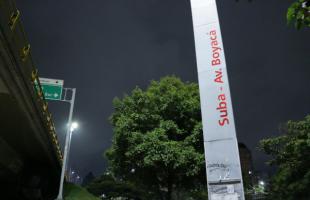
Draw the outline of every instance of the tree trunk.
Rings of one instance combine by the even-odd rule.
[[[167,196],[166,200],[172,200],[172,184],[168,184],[168,187]]]
[[[167,195],[166,200],[172,200],[173,188],[173,178],[171,174],[169,174],[167,184]]]

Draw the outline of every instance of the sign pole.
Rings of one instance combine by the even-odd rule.
[[[65,171],[68,172],[69,162],[70,157],[68,156],[70,156],[71,142],[72,135],[73,131],[70,131],[69,141],[68,148],[68,152],[67,153],[68,155],[66,163],[66,167]],[[70,182],[70,178],[71,174],[70,173],[72,172],[69,171],[69,178],[68,176]]]
[[[216,2],[216,0],[191,0],[191,4],[193,24],[199,85],[203,128],[204,143],[206,163],[208,192],[209,200],[219,200],[223,199],[236,200],[244,200],[243,184],[237,140],[233,113],[227,72],[221,33]]]
[[[72,97],[70,103],[70,109],[68,123],[68,127],[66,137],[64,152],[64,156],[62,168],[60,182],[59,192],[56,200],[63,200],[63,185],[64,181],[65,171],[67,167],[68,154],[70,149],[71,137],[73,131],[71,128],[72,120],[74,105],[75,100],[76,88],[72,88]]]

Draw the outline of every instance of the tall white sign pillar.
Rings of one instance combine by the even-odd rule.
[[[200,93],[203,127],[206,163],[209,200],[244,200],[244,195],[242,178],[237,139],[236,136],[234,120],[229,86],[227,74],[225,58],[218,16],[217,8],[215,0],[191,0],[193,22],[194,30],[196,54]]]

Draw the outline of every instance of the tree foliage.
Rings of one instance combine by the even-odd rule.
[[[288,8],[287,15],[287,20],[289,24],[291,23],[295,23],[294,24],[297,29],[300,29],[304,27],[310,27],[310,1],[308,0],[299,0],[295,2]]]
[[[138,188],[133,184],[129,182],[125,181],[116,180],[114,177],[108,174],[105,174],[95,179],[89,184],[87,186],[87,190],[91,193],[97,196],[101,196],[104,195],[104,199],[111,199],[120,198],[128,200],[138,200],[147,199],[147,193]]]
[[[269,164],[278,166],[278,171],[272,179],[269,197],[274,200],[279,199],[294,200],[298,199],[301,200],[310,199],[310,125],[310,115],[301,121],[289,121],[284,128],[285,135],[273,138],[262,140],[260,143],[260,148],[272,157]]]
[[[92,172],[88,172],[90,173],[87,173],[85,177],[83,179],[82,186],[86,186],[87,185],[92,181],[96,178],[95,177]]]
[[[205,170],[201,118],[198,85],[194,83],[184,83],[179,79],[175,77],[166,77],[158,81],[152,81],[149,87],[144,91],[138,87],[133,90],[131,95],[127,95],[121,99],[117,98],[113,102],[115,110],[111,117],[111,121],[114,128],[114,135],[112,147],[106,153],[112,171],[118,179],[132,181],[137,185],[146,189],[154,194],[159,199],[171,199],[173,195],[184,188],[190,189],[205,181]]]
[[[310,0],[297,0],[289,6],[289,7],[286,14],[287,22],[289,24],[294,24],[294,26],[298,29],[300,29],[306,27],[310,27]],[[251,2],[253,1],[251,0],[247,0]],[[236,0],[237,2],[240,0]]]

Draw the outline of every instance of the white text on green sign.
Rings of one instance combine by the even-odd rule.
[[[51,79],[43,78],[39,78],[44,95],[45,99],[52,100],[61,100],[62,96],[62,93],[64,81],[63,80]]]

